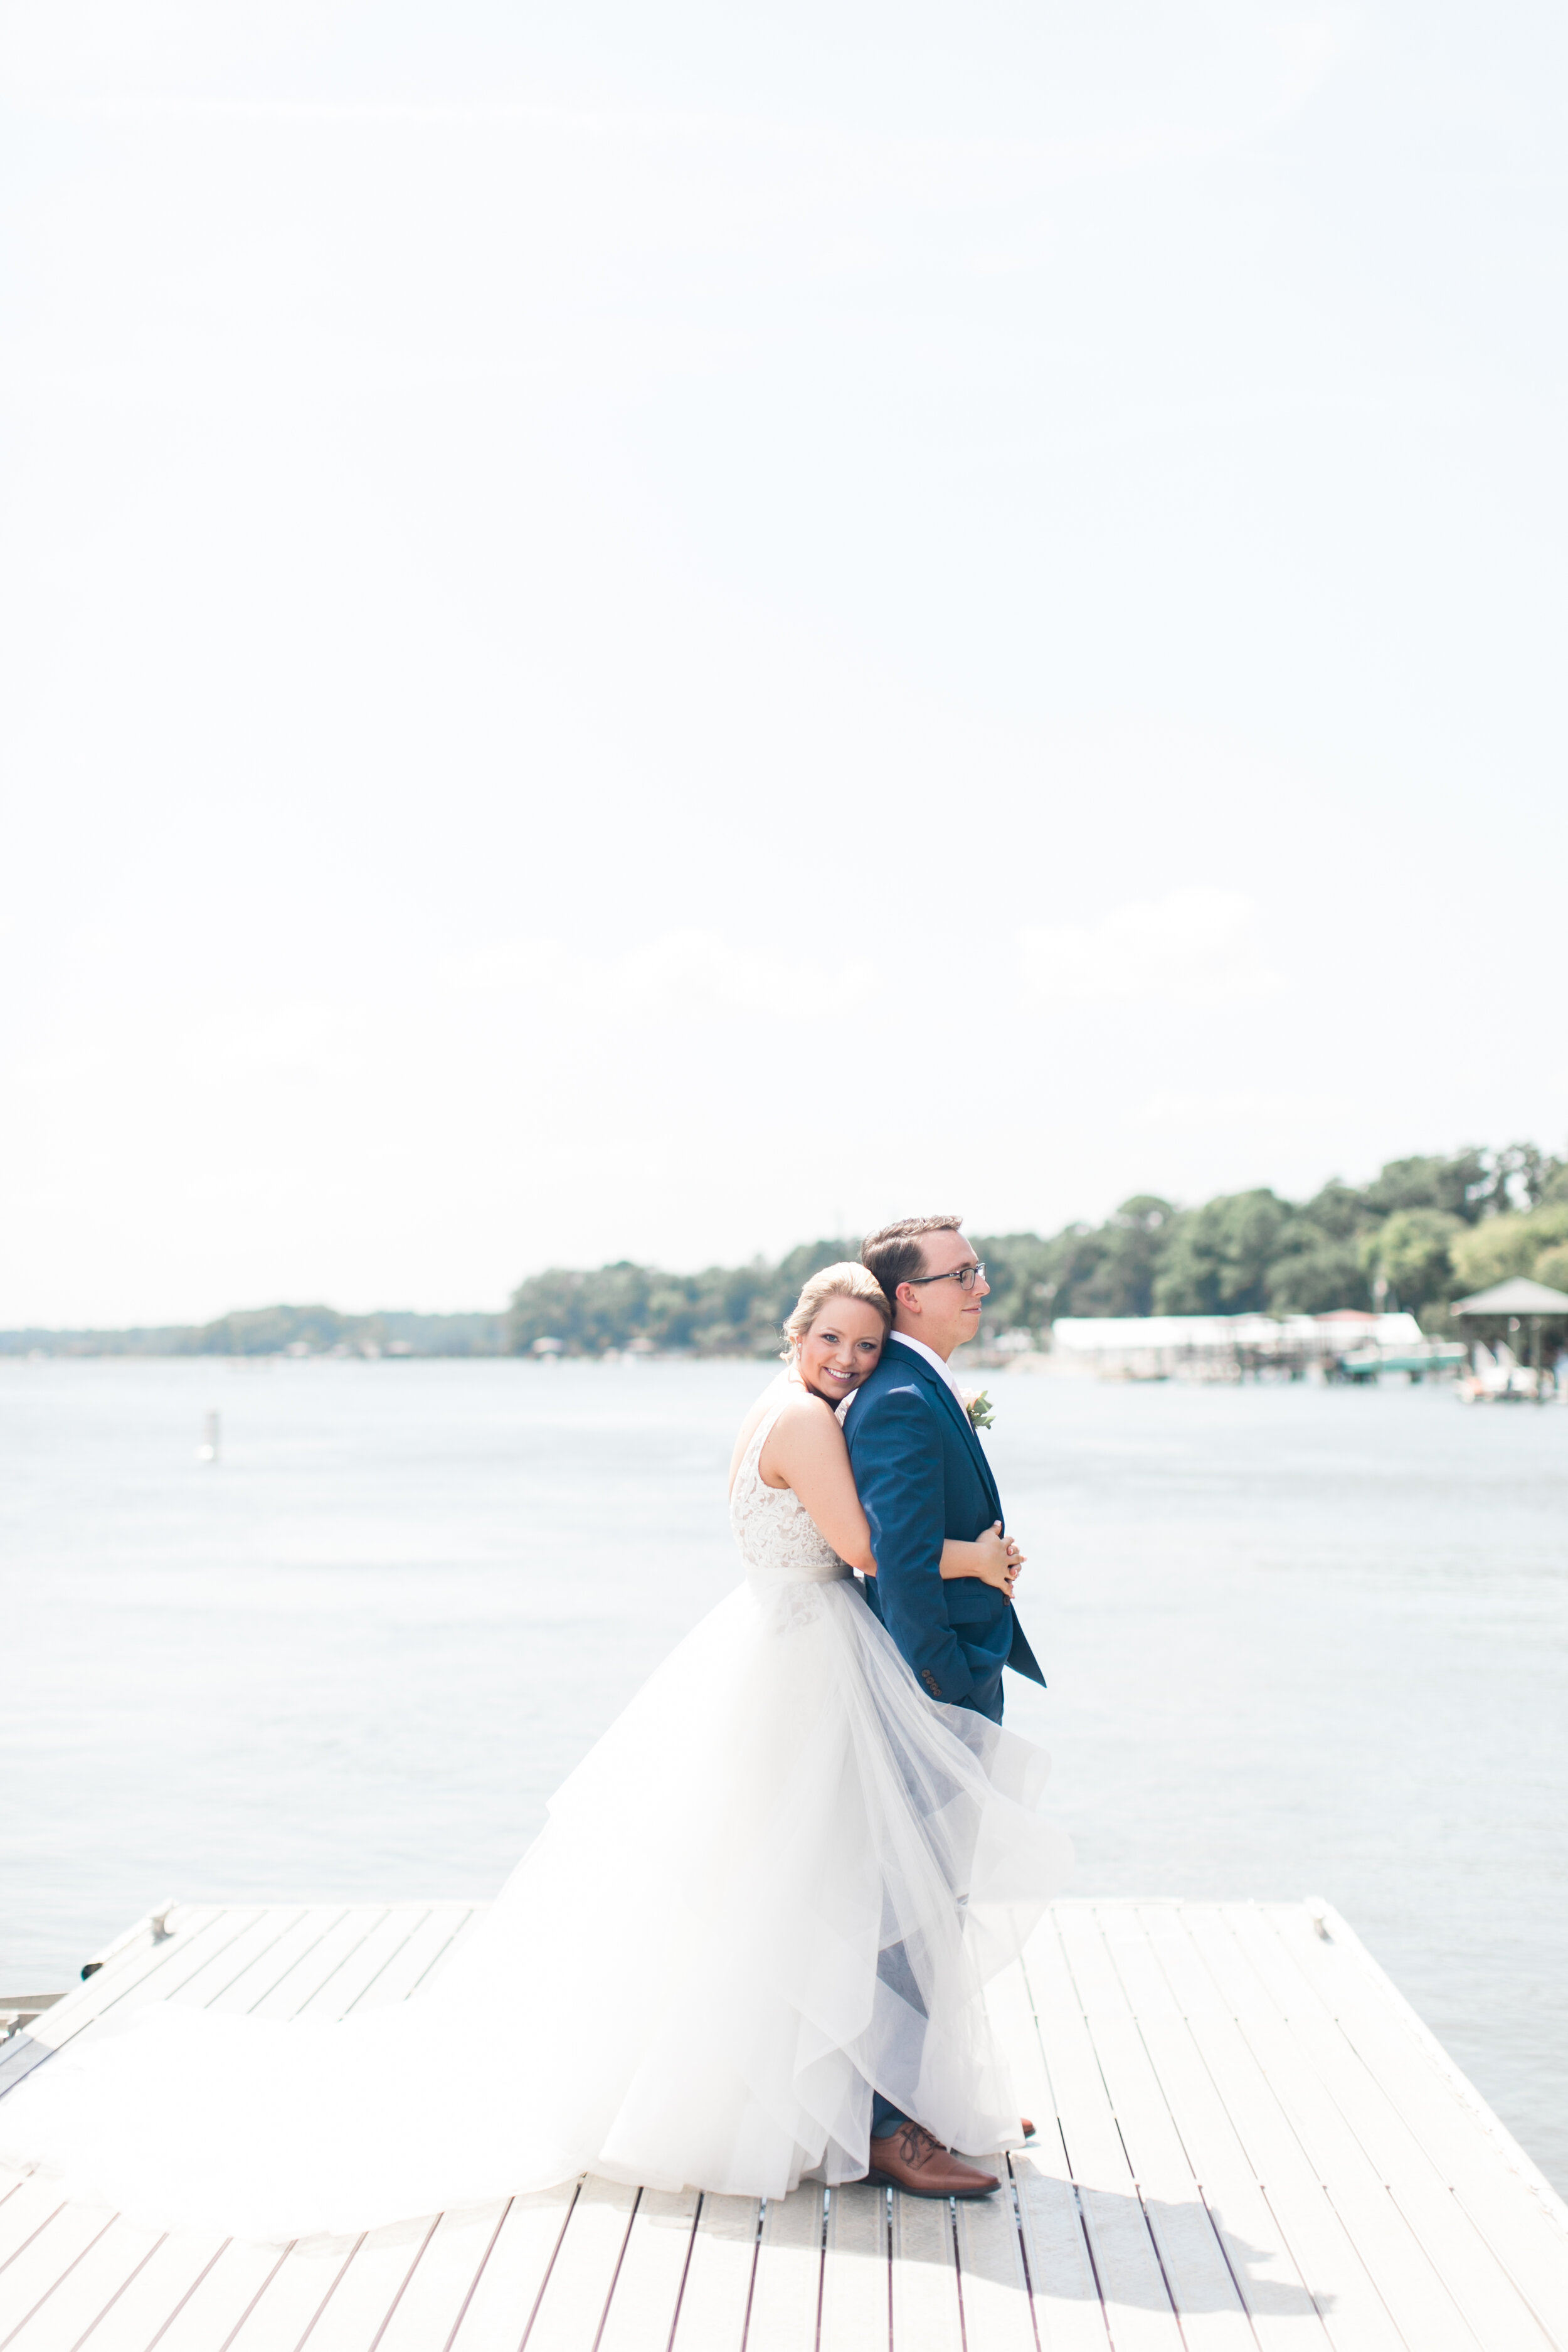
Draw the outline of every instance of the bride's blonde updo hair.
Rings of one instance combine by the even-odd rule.
[[[782,1327],[788,1345],[783,1352],[785,1361],[791,1359],[826,1301],[834,1297],[853,1297],[873,1307],[881,1318],[885,1332],[893,1318],[886,1293],[870,1271],[857,1262],[843,1262],[823,1268],[810,1277],[802,1289],[794,1309]]]

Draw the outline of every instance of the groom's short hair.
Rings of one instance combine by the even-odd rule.
[[[876,1277],[891,1306],[896,1306],[899,1285],[920,1277],[924,1268],[923,1236],[933,1233],[962,1230],[963,1218],[953,1213],[900,1220],[879,1230],[863,1240],[859,1261]]]

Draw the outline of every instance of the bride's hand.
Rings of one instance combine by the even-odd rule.
[[[975,1538],[974,1547],[977,1561],[974,1572],[983,1580],[1011,1595],[1016,1579],[1023,1563],[1023,1557],[1015,1542],[1003,1535],[999,1520]]]

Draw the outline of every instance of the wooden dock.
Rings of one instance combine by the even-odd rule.
[[[858,2187],[770,2201],[634,2190],[590,2178],[540,2195],[284,2251],[191,2233],[161,2234],[61,2198],[37,2176],[0,2189],[0,2352],[1568,2352],[1568,2212],[1335,1914],[1318,1906],[1061,1902],[995,1993],[995,2011],[1038,2134],[998,2198],[955,2208]],[[273,2015],[354,2013],[408,1996],[479,1916],[480,1906],[178,1905],[126,1932],[84,1984],[0,2042],[0,2092],[105,2012],[163,1999]]]

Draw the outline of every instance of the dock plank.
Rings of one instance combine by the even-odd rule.
[[[268,1911],[252,1932],[241,1937],[220,1956],[188,1979],[178,1997],[183,2005],[218,2011],[245,2012],[286,1967],[288,1956],[297,1948],[300,1933],[308,1933],[310,1915],[304,1906],[279,1907],[275,1913]]]
[[[345,1906],[301,1906],[292,1922],[273,1944],[247,1957],[221,1990],[208,1995],[203,2005],[223,2014],[252,2014],[301,1966],[345,1916]]]
[[[637,2189],[591,2177],[584,2179],[563,2235],[527,2340],[531,2352],[582,2352],[582,2347],[595,2346],[615,2284],[638,2196]]]
[[[998,2198],[954,2206],[854,2186],[769,2200],[644,2190],[595,2180],[346,2239],[271,2247],[143,2229],[62,2198],[44,2177],[0,2175],[0,2352],[1568,2352],[1568,2210],[1452,2065],[1342,1921],[1303,1906],[1080,1901],[1054,1905],[1025,1954],[986,1996],[1037,2140],[1007,2159],[969,2151],[1010,2179]],[[167,1999],[236,2013],[335,2017],[390,2005],[426,1984],[484,1914],[479,1905],[234,1904],[174,1906],[161,1935],[146,1918],[106,1948],[105,1966],[0,2052],[0,2089],[101,2019]]]
[[[86,2339],[147,2264],[163,2242],[163,2231],[137,2228],[117,2217],[62,2277],[29,2317],[4,2338],[8,2352],[70,2352]]]
[[[891,2300],[891,2343],[894,2352],[963,2352],[963,2322],[959,2299],[952,2214],[949,2201],[893,2192],[890,2201]]]
[[[1318,1989],[1334,2025],[1405,2122],[1455,2199],[1477,2226],[1555,2344],[1568,2346],[1568,2210],[1479,2102],[1428,2032],[1343,1921],[1328,1912],[1322,1935],[1302,1905],[1261,1906],[1267,1927]]]
[[[391,2225],[370,2232],[361,2239],[310,2337],[311,2352],[369,2352],[372,2345],[378,2345],[418,2266],[437,2224],[435,2219]]]
[[[279,1911],[264,1905],[226,1907],[190,1937],[174,1936],[164,1949],[149,1956],[149,1964],[132,1978],[109,1989],[99,2014],[118,2017],[164,2002],[197,2007],[217,1994],[238,1969],[279,1941],[296,1908]]]
[[[1358,2247],[1310,2161],[1246,2039],[1205,1970],[1186,1930],[1185,1907],[1157,1906],[1144,1915],[1147,1930],[1195,2050],[1280,2231],[1297,2272],[1308,2286],[1337,2352],[1398,2352],[1406,2341],[1394,2323]],[[1180,2064],[1180,2045],[1167,2040],[1155,2060],[1173,2081]],[[1151,2025],[1151,2047],[1158,2034],[1158,2021]]]
[[[744,2340],[757,2246],[761,2209],[758,2200],[718,2194],[703,2194],[671,2352],[733,2352]]]
[[[826,2222],[820,2323],[820,2352],[867,2352],[867,2347],[888,2343],[891,2322],[888,2191],[861,2184],[848,2184],[831,2191]]]
[[[1437,2166],[1342,2033],[1317,1991],[1255,1910],[1235,1906],[1224,1921],[1243,1957],[1267,1986],[1280,2013],[1257,2025],[1258,2053],[1271,2072],[1283,2063],[1285,2050],[1317,2081],[1362,2148],[1374,2178],[1382,2181],[1479,2344],[1510,2352],[1552,2352],[1552,2338],[1472,2219],[1457,2200]]]
[[[456,1933],[444,1944],[433,1964],[429,1966],[415,1989],[423,1993],[438,1990],[441,1978],[456,1954],[485,1925],[490,1907],[489,1901],[435,1905],[437,1913],[449,1911],[459,1918]]]
[[[1087,2230],[1094,2270],[1118,2352],[1181,2352],[1182,2336],[1149,2221],[1131,2167],[1055,1919],[1047,1919],[1030,1940],[1023,1958],[1037,2019],[1049,2027],[1048,2069],[1064,2148]]]
[[[1227,1917],[1205,1910],[1192,1917],[1187,1929],[1225,1998],[1231,2001],[1238,2026],[1310,2160],[1358,2245],[1398,2329],[1421,2352],[1474,2352],[1475,2336],[1459,2308],[1439,2252],[1425,2243],[1312,2067],[1309,2065],[1255,1971],[1249,1968]]]
[[[1168,2294],[1175,2308],[1188,2352],[1242,2352],[1256,2340],[1232,2272],[1103,1937],[1097,1914],[1087,1908],[1060,1916],[1060,1937],[1135,2189],[1141,2197]]]
[[[1037,2123],[1037,2138],[1009,2159],[1036,2327],[1045,2352],[1103,2352],[1109,2337],[1079,2197],[1062,2138],[1042,2034],[1022,1964],[1014,1964],[987,1987],[987,2006],[1008,2058],[1021,2112]]]
[[[0,2176],[11,2182],[0,2205],[0,2271],[4,2270],[31,2237],[50,2220],[65,2201],[59,2187],[42,2174],[33,2172],[21,2176]]]
[[[1059,2173],[1051,2172],[1032,2147],[1009,2158],[1029,2279],[1033,2314],[1042,2352],[1108,2352],[1109,2326],[1087,2242],[1078,2192],[1066,2177],[1065,2161]]]
[[[976,2158],[1004,2182],[1001,2193],[995,2197],[955,2201],[954,2211],[960,2297],[964,2341],[990,2352],[1034,2352],[1035,2336],[1018,2223],[1005,2155],[994,2152]]]
[[[65,2352],[72,2352],[77,2341],[90,2342],[91,2352],[144,2352],[167,2329],[182,2306],[223,2252],[228,2242],[215,2236],[182,2231],[159,2236],[145,2261],[99,2313],[86,2338],[72,2338]]]
[[[368,1931],[342,1952],[338,1964],[289,2014],[328,2020],[341,2019],[353,2011],[397,1959],[430,1916],[433,1906],[426,1905],[388,1906],[371,1924]]]
[[[174,1906],[163,1935],[155,1933],[150,1916],[138,1922],[108,1948],[106,1956],[89,1975],[68,1988],[59,2001],[35,2022],[36,2031],[60,2031],[65,2039],[99,2016],[130,1986],[188,1952],[199,1940],[217,1935],[235,1906],[217,1904]],[[247,1916],[254,1915],[259,1906],[243,1906]]]
[[[0,2047],[0,2096],[38,2064],[107,2012],[156,1978],[164,1990],[177,1979],[163,1973],[188,1960],[193,1950],[205,1950],[219,1944],[229,1931],[230,1906],[203,1906],[168,1935],[155,1939],[149,1922],[113,1948],[113,1958]],[[248,1906],[246,1917],[255,1916],[258,1906]]]
[[[670,2340],[687,2271],[700,2199],[697,2192],[645,2189],[638,2198],[596,2352],[663,2352]]]
[[[1114,1967],[1150,2068],[1160,2087],[1174,2134],[1262,2352],[1303,2352],[1311,2343],[1324,2348],[1329,2341],[1315,2303],[1286,2246],[1277,2221],[1162,1971],[1142,1922],[1130,1906],[1115,1905],[1100,1907],[1096,1915],[1107,1955]]]
[[[528,2335],[578,2193],[576,2182],[510,2200],[445,2352],[517,2352]]]
[[[323,1996],[340,1971],[350,1966],[367,1939],[383,1928],[391,1915],[391,1906],[343,1906],[339,1916],[316,1942],[292,1958],[273,1985],[253,2002],[247,2013],[264,2017],[288,2018],[300,2015]],[[329,1995],[321,2013],[331,2013]]]
[[[784,2198],[767,2200],[757,2251],[746,2343],[749,2352],[791,2352],[816,2342],[822,2273],[825,2194],[820,2184],[804,2184]]]
[[[171,2295],[166,2315],[159,2318],[142,2343],[126,2346],[125,2352],[225,2352],[285,2260],[287,2251],[279,2246],[225,2240],[215,2260],[199,2272],[190,2286]]]
[[[386,2323],[377,2352],[440,2352],[453,2335],[495,2245],[508,2209],[505,2202],[446,2213],[440,2216]]]
[[[302,2241],[289,2247],[247,2310],[230,2341],[237,2352],[293,2352],[319,2326],[362,2242],[362,2238]]]
[[[464,1903],[431,1906],[422,1918],[342,2014],[362,2015],[371,2011],[394,2005],[421,1989],[474,1919],[474,1906]]]
[[[0,2272],[0,2346],[5,2345],[66,2282],[103,2236],[114,2228],[115,2217],[103,2209],[64,2203],[27,2239]]]

